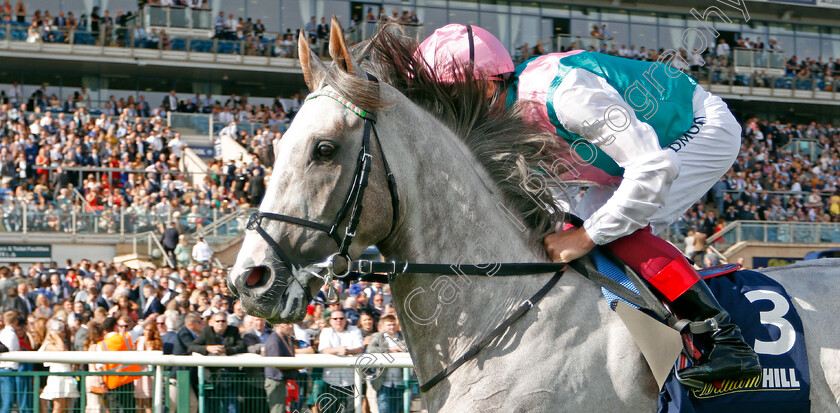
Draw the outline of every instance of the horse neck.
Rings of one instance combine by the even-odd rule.
[[[402,219],[390,239],[377,245],[387,257],[414,262],[456,264],[461,263],[527,262],[544,261],[545,257],[539,242],[532,239],[530,232],[519,230],[521,224],[511,219],[513,212],[505,212],[499,190],[462,141],[428,114],[415,107],[414,111],[394,105],[380,115],[380,134],[384,151],[394,171],[399,191]],[[545,277],[508,277],[421,275],[400,275],[390,286],[400,323],[421,378],[428,379],[482,338],[545,282]]]
[[[528,229],[523,230],[524,226],[514,210],[506,205],[497,186],[466,145],[450,130],[417,106],[411,105],[393,105],[380,115],[379,128],[383,149],[394,171],[400,198],[401,220],[392,235],[377,246],[385,255],[411,261],[454,263],[460,258],[469,260],[464,262],[499,262],[509,260],[528,262],[544,260],[544,255]]]

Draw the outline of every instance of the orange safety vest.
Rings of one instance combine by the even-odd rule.
[[[133,350],[133,344],[129,334],[116,334],[102,340],[98,343],[103,351],[126,351]],[[141,376],[135,376],[120,375],[116,376],[102,376],[106,389],[114,389],[137,380]],[[141,372],[141,366],[137,365],[105,364],[106,371],[123,372]]]

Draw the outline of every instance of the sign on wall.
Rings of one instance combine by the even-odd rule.
[[[51,245],[11,244],[0,244],[0,262],[30,262],[51,261],[51,256],[52,250]]]

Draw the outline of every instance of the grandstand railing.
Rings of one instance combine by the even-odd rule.
[[[213,23],[214,17],[211,9],[190,8],[179,6],[164,6],[147,4],[140,8],[138,12],[145,27],[168,27],[195,29],[204,29],[209,30],[213,28]]]
[[[218,209],[206,209],[177,216],[174,211],[163,213],[140,210],[134,207],[102,206],[92,206],[88,209],[83,208],[79,210],[70,206],[52,207],[54,206],[41,207],[28,202],[10,202],[0,206],[0,232],[18,232],[24,234],[38,232],[65,234],[111,234],[124,236],[147,231],[154,231],[173,220],[179,222],[183,230],[188,233],[202,232],[205,226],[234,211],[222,211]],[[228,227],[235,225],[228,221]]]
[[[409,412],[412,400],[418,398],[417,383],[412,377],[413,361],[408,353],[368,353],[356,356],[341,356],[321,354],[303,354],[292,357],[265,357],[254,354],[245,354],[223,357],[163,355],[161,351],[88,352],[14,351],[0,354],[0,361],[24,363],[61,363],[78,365],[89,364],[125,364],[153,366],[154,372],[128,373],[124,375],[153,376],[153,408],[156,413],[161,413],[167,410],[169,372],[164,372],[164,367],[197,367],[199,412],[215,413],[211,406],[213,400],[219,398],[214,393],[214,386],[227,386],[228,394],[265,399],[264,391],[253,395],[246,387],[263,388],[263,376],[259,370],[252,370],[255,375],[249,380],[247,371],[239,372],[240,368],[261,369],[265,367],[290,368],[344,368],[353,369],[354,379],[353,396],[356,413],[362,411],[362,397],[356,389],[361,389],[366,377],[370,377],[371,369],[402,369],[402,383],[403,393],[400,398],[403,404],[403,412]],[[24,377],[32,376],[38,384],[44,376],[57,375],[81,377],[80,400],[85,401],[84,377],[94,375],[116,375],[121,373],[110,373],[77,371],[65,373],[35,372],[18,372],[0,373],[0,376]],[[179,395],[189,395],[189,370],[177,371],[176,387]],[[39,411],[38,395],[41,389],[37,385],[31,387],[34,413]],[[179,397],[177,411],[187,411],[189,397]],[[226,368],[225,374],[207,374],[220,368]],[[315,403],[330,400],[318,398]],[[317,386],[306,386],[310,389]]]
[[[760,69],[771,75],[781,76],[785,74],[786,64],[786,57],[784,52],[780,51],[763,50],[739,48],[736,48],[732,51],[733,55],[733,64],[736,73],[757,73]]]
[[[719,250],[723,251],[740,242],[747,241],[771,243],[806,244],[831,243],[840,243],[840,223],[820,223],[773,221],[734,221],[719,232],[714,234],[707,239],[707,244],[712,245]]]

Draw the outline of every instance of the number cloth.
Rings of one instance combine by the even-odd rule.
[[[659,413],[735,413],[772,411],[778,413],[810,412],[810,378],[802,323],[788,295],[782,286],[765,275],[752,271],[742,270],[736,272],[707,279],[710,288],[720,303],[730,314],[733,320],[740,328],[747,344],[754,348],[760,359],[764,374],[752,380],[730,381],[706,385],[703,390],[687,390],[680,385],[672,372],[659,395]],[[680,369],[684,364],[685,360],[680,360],[674,368]]]

